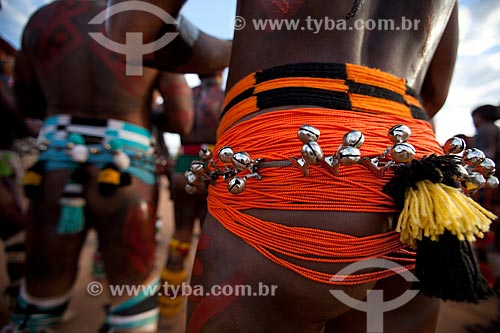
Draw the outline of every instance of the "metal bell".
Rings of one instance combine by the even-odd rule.
[[[205,165],[203,162],[195,160],[196,161],[192,161],[190,165],[190,171],[199,176],[205,173]]]
[[[391,150],[391,155],[393,159],[397,162],[402,163],[407,163],[411,161],[415,156],[416,152],[415,148],[410,144],[406,143],[396,143]]]
[[[459,154],[465,150],[466,148],[466,142],[462,138],[456,137],[452,137],[445,142],[444,146],[444,150],[446,154]]]
[[[463,164],[468,165],[472,165],[476,166],[483,162],[486,157],[484,153],[480,150],[476,148],[472,148],[470,149],[466,149],[463,154],[462,159]]]
[[[339,151],[339,160],[341,165],[348,166],[353,165],[358,163],[361,157],[360,150],[357,148],[348,146],[344,148]]]
[[[477,190],[481,188],[486,184],[486,180],[485,179],[479,172],[472,172],[471,174],[470,172],[468,179],[466,179],[463,183],[463,184],[468,191],[473,191]]]
[[[231,147],[225,146],[219,150],[218,155],[219,160],[223,162],[224,163],[231,163],[232,159],[234,153]]]
[[[498,187],[499,186],[499,182],[498,178],[494,176],[487,177],[485,187],[488,189],[494,189]]]
[[[202,161],[206,162],[212,159],[213,157],[213,152],[207,147],[202,147],[199,152],[199,156],[202,160]]]
[[[304,160],[310,164],[315,164],[322,160],[324,156],[322,151],[318,143],[313,141],[307,143],[303,145],[302,150],[302,156]]]
[[[243,178],[236,176],[230,180],[227,186],[229,192],[233,194],[239,194],[243,192],[246,188],[246,180]]]
[[[187,183],[194,186],[195,184],[196,186],[199,182],[199,179],[193,172],[189,170],[184,173],[185,178]]]
[[[465,180],[469,177],[469,173],[465,167],[463,165],[459,164],[457,165],[455,165],[454,175],[453,177],[455,180],[460,182]]]
[[[496,166],[494,161],[489,158],[485,158],[480,164],[476,166],[476,170],[481,173],[484,177],[488,177],[493,176],[496,170]]]
[[[320,131],[314,127],[313,127],[309,125],[302,125],[298,131],[298,138],[299,138],[301,142],[306,143],[310,142],[314,142],[318,140],[320,135]]]
[[[185,185],[185,190],[188,194],[192,195],[196,193],[197,192],[197,188],[195,186],[188,184]]]
[[[356,130],[352,130],[344,135],[343,140],[343,146],[346,147],[352,147],[359,148],[363,145],[365,138],[361,131]]]
[[[398,124],[389,129],[388,134],[390,141],[395,144],[400,143],[406,142],[409,138],[411,135],[411,129],[407,126],[402,124]]]
[[[46,151],[48,148],[48,144],[42,143],[40,145],[39,143],[38,150],[41,151]]]
[[[231,161],[236,170],[241,171],[245,170],[246,169],[251,166],[252,160],[249,154],[245,152],[236,152],[232,157]]]

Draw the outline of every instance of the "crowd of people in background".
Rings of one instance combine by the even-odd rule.
[[[61,324],[71,298],[71,291],[79,271],[79,256],[89,230],[96,230],[98,245],[94,266],[94,277],[105,278],[111,284],[143,285],[155,288],[159,286],[159,272],[155,271],[156,234],[158,189],[156,178],[168,174],[176,160],[168,159],[167,150],[162,139],[165,132],[189,135],[193,126],[196,105],[199,126],[210,125],[211,138],[199,137],[200,143],[215,140],[214,120],[222,102],[221,73],[228,63],[230,43],[221,41],[224,51],[212,80],[211,68],[202,68],[202,85],[194,90],[194,99],[184,75],[147,68],[138,76],[126,75],[125,64],[117,54],[100,45],[88,35],[95,28],[87,22],[106,8],[107,1],[68,0],[54,2],[41,8],[31,17],[24,30],[21,49],[17,51],[2,40],[1,65],[2,128],[0,135],[0,177],[1,213],[0,234],[5,244],[10,284],[7,290],[12,302],[10,322],[1,332],[49,332]],[[133,297],[122,295],[111,296],[101,332],[156,332],[159,313],[157,296],[140,294]],[[22,165],[15,143],[27,137],[38,137],[32,148],[37,158],[28,165]],[[29,132],[32,118],[44,121],[38,131]],[[154,108],[153,97],[162,96],[163,103]],[[214,95],[212,87],[216,88],[218,95]],[[44,26],[50,20],[51,26]]]

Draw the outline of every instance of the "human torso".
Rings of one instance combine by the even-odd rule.
[[[61,0],[48,5],[35,14],[26,29],[27,46],[47,105],[47,116],[63,113],[82,117],[111,118],[128,121],[143,126],[149,126],[149,109],[151,94],[157,73],[157,71],[145,68],[142,76],[126,76],[125,65],[118,54],[106,49],[91,38],[89,32],[104,32],[104,25],[89,25],[88,22],[99,13],[106,8],[106,1]]]
[[[232,55],[227,87],[227,92],[240,80],[252,72],[285,64],[313,62],[334,63],[350,63],[378,69],[405,79],[408,86],[419,92],[427,69],[444,30],[453,7],[454,1],[447,0],[437,1],[400,1],[378,0],[365,1],[354,17],[346,20],[347,28],[340,30],[319,29],[317,33],[308,29],[306,21],[326,19],[339,20],[344,19],[351,9],[354,1],[350,0],[333,1],[292,0],[288,1],[238,1],[237,15],[246,19],[246,28],[235,32]],[[385,231],[390,227],[392,214],[364,213],[359,212],[295,211],[291,212],[276,210],[253,209],[247,213],[258,217],[293,226],[311,225],[317,228],[332,230],[355,235],[371,234]],[[274,31],[255,31],[253,24],[253,19],[286,19],[301,20],[298,29]],[[367,22],[376,18],[393,19],[395,31],[360,29],[349,29],[357,19]],[[412,21],[416,28],[407,30],[402,29],[402,17]],[[251,117],[268,112],[273,109],[256,111]],[[294,107],[290,105],[283,108]]]
[[[237,15],[243,17],[246,22],[245,28],[235,32],[233,49],[228,82],[228,89],[246,75],[254,71],[288,63],[318,62],[352,63],[380,69],[406,79],[409,86],[419,92],[427,68],[453,8],[454,0],[395,1],[385,0],[372,0],[364,2],[355,16],[345,21],[346,25],[341,24],[353,6],[354,0],[326,1],[308,0],[270,1],[238,1]],[[256,31],[253,22],[258,19],[280,19],[299,20],[297,29],[286,29],[283,25],[281,30]],[[378,19],[391,19],[394,23],[394,31],[385,30],[384,20],[380,23],[382,28],[370,29],[374,22],[378,24]],[[335,20],[337,29],[327,27],[327,20]],[[369,27],[366,29],[356,29],[355,20]],[[321,21],[321,27],[317,28]]]
[[[198,86],[193,89],[193,96],[195,116],[193,127],[189,134],[182,137],[182,144],[193,143],[204,143],[213,144],[216,140],[216,133],[223,100],[224,93],[218,85],[209,83]]]
[[[20,135],[19,130],[20,120],[17,116],[15,110],[15,105],[11,83],[11,77],[2,73],[0,76],[0,108],[2,120],[0,123],[0,149],[12,149],[16,137]]]

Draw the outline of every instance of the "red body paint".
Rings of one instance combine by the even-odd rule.
[[[188,323],[186,332],[191,333],[197,333],[202,332],[203,328],[209,321],[227,308],[237,299],[237,295],[223,296],[215,296],[211,295],[201,299],[195,308]],[[236,273],[227,280],[219,284],[221,287],[227,285],[235,286],[244,284],[247,280],[243,275]],[[189,301],[194,301],[191,297]]]

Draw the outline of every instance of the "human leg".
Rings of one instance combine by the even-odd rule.
[[[104,197],[99,194],[97,189],[96,174],[92,174],[88,189],[89,196],[87,202],[89,219],[93,221],[99,237],[99,249],[101,253],[107,278],[112,288],[124,288],[122,293],[112,293],[111,302],[106,321],[102,328],[103,332],[147,332],[156,332],[158,315],[157,297],[158,279],[154,272],[155,248],[155,228],[157,197],[157,186],[145,184],[134,177],[131,185],[118,189],[112,196]],[[137,292],[131,292],[131,288],[136,288]]]
[[[7,264],[7,272],[9,279],[9,284],[5,290],[5,293],[13,302],[18,293],[21,280],[24,276],[25,264],[25,226],[22,208],[17,202],[16,196],[21,196],[18,192],[21,189],[15,185],[15,181],[10,177],[0,177],[0,239],[4,241],[4,247]]]
[[[167,283],[172,286],[179,286],[187,280],[189,270],[186,266],[186,258],[191,247],[194,223],[198,218],[201,222],[206,212],[206,201],[203,194],[188,194],[185,189],[186,181],[181,167],[177,167],[177,172],[173,173],[171,180],[172,181],[171,192],[174,204],[175,224],[175,230],[169,245],[168,257],[164,268],[162,271],[162,284]],[[168,295],[164,295],[159,298],[161,314],[166,317],[173,317],[180,313],[185,298],[179,295],[175,297]]]
[[[57,226],[60,213],[59,199],[62,194],[66,182],[70,175],[70,171],[55,171],[45,174],[42,189],[42,194],[39,198],[31,200],[27,215],[27,242],[26,281],[12,315],[12,320],[16,327],[22,331],[29,328],[34,331],[57,327],[61,323],[63,314],[69,302],[70,292],[76,278],[78,267],[78,261],[80,250],[86,235],[86,230],[72,235],[60,235],[57,231]]]

